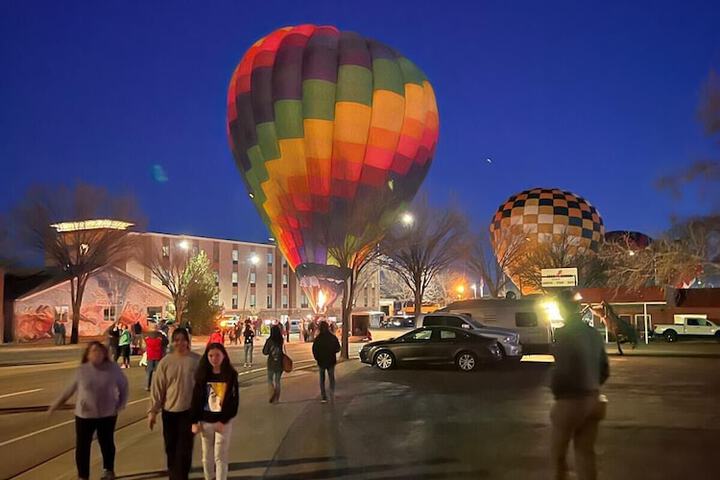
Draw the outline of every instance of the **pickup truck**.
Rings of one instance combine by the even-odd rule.
[[[656,336],[663,336],[667,342],[675,342],[679,336],[690,337],[695,337],[714,338],[720,342],[720,326],[704,318],[698,317],[688,317],[683,319],[682,323],[668,324],[657,324],[652,332]]]

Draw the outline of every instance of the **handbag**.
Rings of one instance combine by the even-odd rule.
[[[283,353],[282,362],[282,367],[284,372],[286,373],[290,373],[293,369],[293,362],[292,360],[287,354]]]

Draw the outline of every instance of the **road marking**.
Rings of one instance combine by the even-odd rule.
[[[75,422],[73,418],[72,420],[67,421],[26,434],[0,443],[0,448],[18,441],[26,439],[41,433],[47,432],[56,428],[71,424]],[[149,400],[151,397],[145,397],[127,403],[127,405],[131,405]],[[240,375],[267,370],[264,368],[260,369],[255,369],[247,372],[243,372],[238,375]],[[307,363],[314,363],[314,360],[302,360],[295,362],[296,364]],[[25,393],[29,393],[27,392],[19,392],[15,394]],[[138,422],[143,419],[136,421]]]
[[[26,394],[40,391],[43,389],[39,388],[41,389],[35,389],[18,392],[14,392],[14,393],[0,395],[0,399]]]
[[[68,421],[57,424],[50,427],[47,427],[43,429],[12,439],[0,443],[0,448],[10,444],[24,439],[29,438],[35,435],[49,431],[62,426],[68,425],[76,421],[73,419]]]

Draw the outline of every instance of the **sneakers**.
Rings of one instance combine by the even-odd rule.
[[[101,475],[101,480],[115,480],[115,473],[112,471],[105,470],[102,476]]]
[[[324,398],[321,399],[321,403],[325,404],[326,403],[328,402],[327,398],[322,397]]]

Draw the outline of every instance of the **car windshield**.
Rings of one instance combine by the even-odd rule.
[[[485,325],[471,317],[471,316],[467,314],[463,314],[463,315],[470,324],[475,328],[486,328],[486,325]]]

